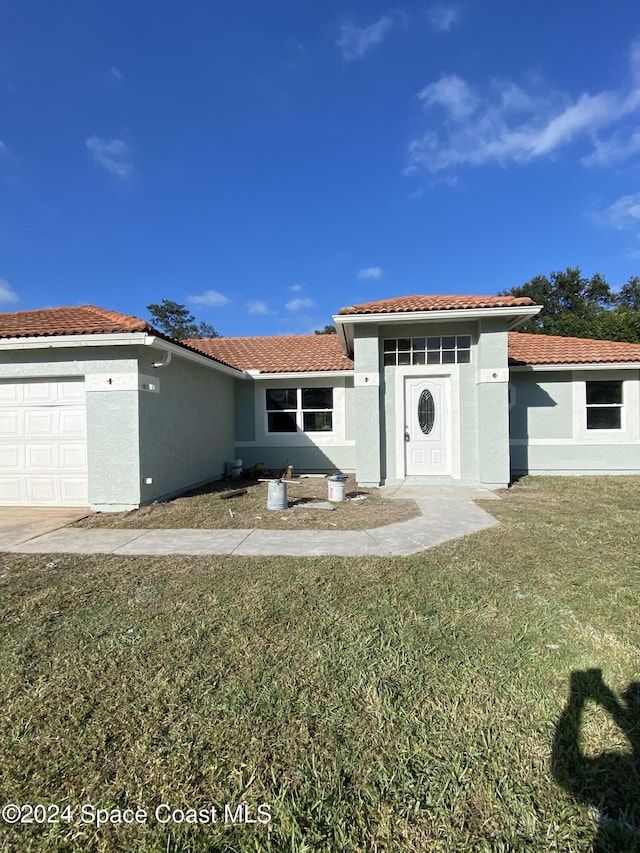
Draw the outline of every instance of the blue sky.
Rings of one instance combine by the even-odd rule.
[[[225,336],[308,333],[323,326],[342,305],[416,292],[493,294],[549,271],[579,264],[587,275],[599,270],[616,287],[640,271],[640,6],[637,1],[493,2],[428,3],[326,2],[133,2],[129,0],[0,0],[0,311],[89,303],[147,318],[146,304],[166,298],[182,303]]]

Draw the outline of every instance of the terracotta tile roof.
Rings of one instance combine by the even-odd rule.
[[[640,363],[640,344],[555,336],[509,332],[508,339],[509,365],[574,364],[636,362]]]
[[[111,311],[90,305],[52,308],[0,314],[0,338],[14,338],[93,334],[128,333],[144,332],[192,350],[197,349],[182,342],[177,341],[156,329],[149,323],[134,316]],[[223,361],[205,353],[217,361]]]
[[[0,338],[84,334],[92,334],[125,332],[146,332],[155,333],[154,329],[146,322],[137,318],[89,305],[82,306],[51,308],[0,314]]]
[[[534,301],[528,297],[452,295],[448,296],[430,295],[414,295],[370,302],[342,308],[339,312],[340,315],[371,314],[422,311],[465,309],[500,308],[507,308],[536,305]]]
[[[309,335],[307,336],[282,336],[231,338],[190,339],[186,343],[195,348],[240,369],[251,370],[258,370],[264,373],[302,372],[325,371],[353,370],[353,361],[342,354],[337,335]]]

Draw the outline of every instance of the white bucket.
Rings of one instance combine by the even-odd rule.
[[[328,480],[328,500],[332,502],[343,502],[345,499],[346,484],[344,479],[336,477],[330,477]]]
[[[267,510],[282,510],[287,509],[288,505],[287,490],[287,483],[281,480],[273,480],[268,482]]]
[[[241,477],[242,471],[243,463],[242,459],[237,459],[227,462],[227,467],[228,475],[233,479],[237,479]]]

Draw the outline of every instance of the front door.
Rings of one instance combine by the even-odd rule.
[[[405,449],[405,476],[451,476],[451,410],[450,377],[405,377],[404,445]]]

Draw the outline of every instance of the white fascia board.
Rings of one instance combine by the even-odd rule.
[[[0,340],[0,350],[41,349],[72,347],[90,347],[110,345],[118,346],[137,345],[144,344],[147,337],[146,333],[117,333],[60,335],[8,338]]]
[[[453,322],[461,320],[477,320],[488,317],[498,317],[513,318],[507,325],[508,330],[512,330],[531,317],[535,316],[542,310],[542,306],[533,306],[513,308],[509,307],[484,308],[480,309],[458,309],[402,312],[348,315],[333,315],[333,320],[344,351],[348,353],[353,351],[353,324],[387,324],[394,323],[415,324],[433,321],[448,322]]]
[[[466,319],[481,319],[485,317],[513,317],[515,325],[530,317],[537,315],[543,307],[536,305],[525,307],[507,307],[418,311],[412,311],[388,313],[347,315],[335,315],[333,319],[337,328],[344,325],[370,323],[384,324],[400,322],[410,324],[434,320],[444,321]]]
[[[509,366],[509,372],[543,372],[580,371],[632,369],[640,370],[640,362],[597,362],[595,363],[579,363],[575,364],[571,363],[565,364],[559,363],[536,365],[519,365]]]
[[[282,372],[276,373],[264,373],[257,371],[246,371],[253,380],[293,379],[322,378],[348,377],[354,375],[354,370],[350,370],[328,371]]]
[[[236,378],[248,378],[247,371],[243,371],[226,365],[219,362],[208,356],[158,337],[145,335],[144,344],[161,350],[170,352],[173,355],[190,360]]]
[[[174,355],[196,361],[211,368],[215,368],[236,378],[245,378],[245,372],[222,364],[204,355],[157,337],[149,335],[145,332],[136,332],[132,333],[111,333],[38,336],[0,339],[0,350],[31,350],[74,347],[79,348],[113,346],[150,346],[165,351],[169,351]]]

